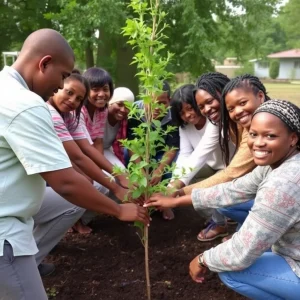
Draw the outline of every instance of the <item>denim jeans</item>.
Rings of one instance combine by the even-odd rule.
[[[252,299],[259,300],[300,300],[300,278],[296,276],[289,265],[283,257],[271,252],[266,252],[261,256],[251,266],[241,271],[224,272],[219,273],[219,277],[226,286],[240,294]]]
[[[254,203],[254,200],[250,200],[244,203],[238,204],[224,208],[222,208],[218,209],[218,212],[227,217],[237,222],[238,222],[237,231],[238,231],[247,217],[249,212],[251,209]]]

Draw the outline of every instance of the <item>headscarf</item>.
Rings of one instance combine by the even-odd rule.
[[[253,118],[255,114],[262,112],[266,112],[274,115],[278,117],[281,121],[285,123],[292,132],[296,132],[300,138],[300,109],[295,105],[288,101],[284,100],[281,100],[273,99],[268,101],[267,101],[262,104],[257,108],[252,117]]]
[[[124,139],[126,139],[127,135],[127,129],[128,121],[125,119],[120,122],[120,124],[119,129],[117,133],[116,138],[113,143],[112,146],[113,150],[115,154],[122,163],[125,164],[125,161],[123,147],[119,141],[119,140]],[[125,87],[119,87],[114,90],[113,96],[109,102],[109,105],[119,102],[134,102],[134,95],[131,90]]]

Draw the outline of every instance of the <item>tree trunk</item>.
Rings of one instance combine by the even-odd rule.
[[[90,43],[88,43],[85,50],[86,58],[86,67],[87,69],[94,66],[94,59],[93,50]]]
[[[133,93],[137,96],[139,92],[139,85],[138,78],[134,75],[138,72],[135,64],[131,65],[132,59],[134,55],[134,51],[131,49],[130,45],[126,44],[127,40],[123,37],[120,37],[116,46],[116,53],[117,57],[116,60],[116,86],[119,87],[123,86],[131,89]]]
[[[99,28],[99,35],[97,49],[96,66],[106,69],[112,76],[114,79],[115,77],[115,57],[111,57],[113,56],[113,38],[111,34],[107,34],[103,28]]]
[[[85,51],[86,67],[87,69],[91,67],[94,67],[94,61],[93,46],[92,42],[88,41],[86,45]],[[90,39],[92,35],[89,31],[89,33],[87,33],[87,37],[90,37]]]

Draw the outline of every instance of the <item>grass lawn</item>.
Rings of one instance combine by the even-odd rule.
[[[268,94],[271,98],[274,98],[288,100],[294,103],[300,107],[300,84],[272,83],[267,83],[265,84],[264,84],[267,90]]]

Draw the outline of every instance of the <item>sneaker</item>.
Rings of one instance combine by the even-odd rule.
[[[220,237],[223,237],[228,236],[227,226],[225,225],[218,225],[212,220],[211,220],[206,228],[204,229],[198,234],[197,239],[202,242],[211,241],[216,239]]]
[[[51,274],[55,271],[55,267],[54,264],[48,263],[50,264],[45,263],[41,263],[38,267],[39,272],[41,277],[45,277],[50,275]]]

